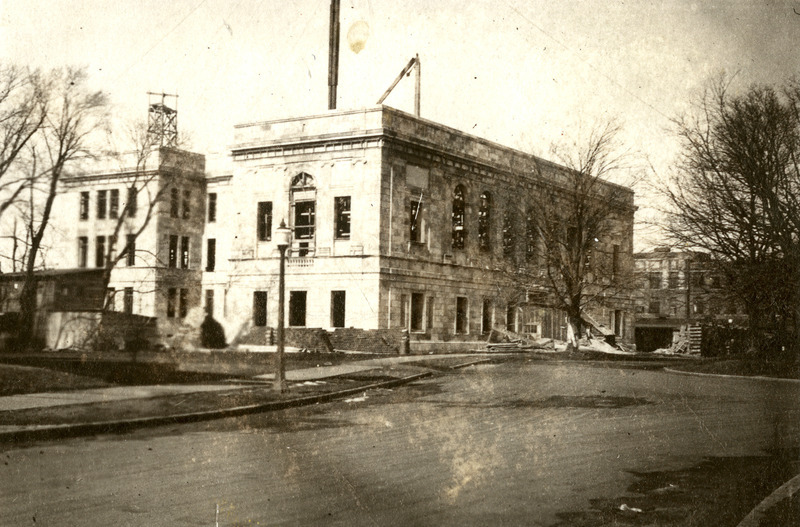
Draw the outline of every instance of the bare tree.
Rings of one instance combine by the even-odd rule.
[[[629,154],[621,149],[618,139],[620,128],[614,121],[593,129],[584,144],[574,143],[566,147],[556,145],[551,149],[563,166],[559,167],[539,160],[534,167],[537,187],[530,196],[525,217],[528,257],[540,265],[519,267],[515,274],[515,282],[554,307],[566,313],[568,321],[568,350],[577,350],[579,337],[585,324],[586,308],[611,300],[628,286],[630,278],[623,273],[621,246],[613,240],[629,234],[620,231],[626,223],[623,218],[633,215],[632,193],[628,188],[610,183],[608,178],[625,169]]]
[[[800,89],[795,81],[782,88],[754,85],[741,94],[732,94],[730,80],[721,77],[709,85],[694,111],[675,120],[678,135],[682,142],[682,149],[676,173],[661,189],[667,203],[668,231],[672,238],[685,246],[709,252],[726,278],[729,293],[745,307],[749,320],[752,346],[762,339],[765,330],[777,330],[785,338],[797,327],[800,278],[800,165]]]
[[[80,156],[88,156],[91,137],[103,124],[107,102],[106,97],[100,92],[90,91],[86,86],[86,73],[82,70],[69,69],[53,72],[45,85],[46,111],[43,124],[31,140],[30,151],[30,179],[36,183],[36,190],[42,194],[31,211],[29,226],[30,241],[25,268],[26,276],[20,296],[20,345],[27,345],[32,337],[37,309],[37,283],[35,271],[42,241],[49,224],[54,201],[58,194],[60,181],[71,162]]]
[[[20,163],[31,140],[44,124],[47,112],[46,86],[40,74],[14,65],[0,65],[0,218],[6,209],[14,203],[29,183],[30,179],[23,167],[25,163]]]

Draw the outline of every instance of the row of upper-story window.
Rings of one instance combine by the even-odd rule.
[[[95,218],[100,219],[118,219],[120,215],[120,188],[97,190],[95,198]],[[189,219],[191,215],[191,191],[187,189],[181,189],[174,187],[170,189],[170,217],[175,218]],[[138,192],[135,186],[127,187],[127,200],[122,213],[130,217],[135,217],[137,212],[137,200]],[[79,210],[79,219],[84,222],[90,218],[90,211],[91,195],[90,191],[81,191],[80,195]],[[209,221],[215,221],[216,217],[216,194],[214,194],[213,205],[213,220],[212,219],[212,200],[209,198]]]
[[[662,289],[666,285],[666,289],[678,289],[686,287],[685,278],[685,273],[674,271],[670,271],[666,283],[663,279],[662,272],[658,271],[652,271],[647,273],[646,283],[649,289]],[[717,274],[711,274],[701,271],[691,271],[690,275],[691,279],[690,286],[695,287],[720,288],[722,285],[721,277]]]
[[[169,245],[168,252],[167,267],[188,269],[190,261],[190,240],[188,236],[168,235],[168,241]],[[115,236],[98,235],[94,239],[94,267],[103,268],[109,259],[116,260],[116,245],[117,241]],[[136,266],[136,235],[128,233],[120,261],[124,261],[127,267]],[[85,268],[89,266],[90,242],[89,236],[78,236],[78,267]]]

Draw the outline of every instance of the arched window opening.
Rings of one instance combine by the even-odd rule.
[[[453,191],[452,212],[452,245],[454,249],[463,249],[465,245],[465,194],[463,185],[457,185]]]
[[[491,240],[490,236],[491,224],[491,195],[487,192],[483,192],[480,196],[480,201],[478,215],[478,240],[480,249],[484,251],[489,251],[491,248]]]
[[[506,258],[513,256],[515,243],[513,214],[509,211],[505,211],[503,217],[503,236],[502,240],[503,248],[503,253]]]
[[[538,246],[537,228],[533,214],[533,211],[528,211],[526,219],[526,259],[530,262],[534,262],[537,260]]]

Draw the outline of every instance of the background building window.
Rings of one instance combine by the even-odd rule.
[[[179,190],[176,188],[171,188],[170,195],[170,217],[175,218],[179,218],[179,207],[180,203]]]
[[[465,297],[456,297],[456,304],[455,334],[468,334],[468,299]]]
[[[620,245],[613,245],[612,250],[612,279],[617,279],[620,269]]]
[[[217,208],[217,193],[208,193],[208,223],[212,223],[216,222]]]
[[[289,297],[289,326],[298,327],[304,327],[306,324],[306,313],[307,291],[291,291]]]
[[[119,189],[112,189],[110,192],[109,217],[112,219],[117,219],[119,215]]]
[[[123,312],[126,314],[133,314],[133,305],[134,293],[132,287],[124,287],[123,304]]]
[[[271,238],[272,216],[272,202],[259,202],[257,209],[257,233],[259,241],[269,241]]]
[[[135,217],[137,210],[137,198],[138,194],[135,186],[131,186],[128,190],[127,197],[127,202],[126,206],[127,212],[128,217]]]
[[[180,318],[185,318],[188,312],[188,289],[182,288],[180,290],[180,297],[179,312]]]
[[[351,196],[343,196],[341,197],[336,197],[334,202],[335,226],[335,237],[338,239],[350,239],[351,223]]]
[[[107,190],[100,190],[97,194],[97,219],[105,219],[107,211]]]
[[[174,318],[176,313],[177,292],[177,288],[168,288],[167,303],[167,318]]]
[[[515,304],[508,304],[506,312],[506,329],[511,332],[517,332],[517,309]]]
[[[205,292],[205,313],[208,315],[213,317],[214,311],[214,289],[206,289]]]
[[[267,291],[254,291],[253,298],[253,322],[254,326],[266,326],[267,322]]]
[[[421,201],[417,200],[411,200],[409,204],[410,239],[411,242],[418,243],[422,243],[423,240],[422,235],[422,223],[421,219],[422,205]]]
[[[651,300],[648,305],[648,313],[651,314],[660,314],[660,302],[656,300]]]
[[[186,270],[189,266],[189,237],[184,235],[181,239],[181,268]]]
[[[669,288],[671,289],[675,289],[679,288],[679,273],[676,271],[673,271],[669,272]]]
[[[492,205],[491,200],[491,195],[487,192],[483,192],[480,196],[480,201],[478,215],[478,236],[479,248],[484,251],[489,251],[491,248],[491,237],[490,233],[491,229],[491,209]]]
[[[83,221],[88,219],[89,215],[89,211],[90,193],[87,191],[80,193],[80,200],[79,219]]]
[[[423,320],[424,322],[424,297],[423,293],[411,293],[411,330],[419,332],[424,331]]]
[[[296,239],[301,240],[310,240],[314,238],[315,226],[315,201],[299,201],[294,204],[295,213],[294,216],[294,234]]]
[[[96,236],[96,242],[95,265],[96,267],[100,268],[104,267],[105,261],[106,240],[106,236]]]
[[[136,239],[136,235],[128,234],[126,241],[126,265],[130,267],[135,265]]]
[[[191,190],[183,190],[182,213],[182,219],[190,219],[191,199]]]
[[[88,264],[88,237],[84,236],[78,237],[78,267],[85,268]]]
[[[536,262],[538,255],[538,233],[536,223],[532,211],[529,211],[526,220],[526,259],[530,262]]]
[[[207,248],[206,255],[207,253],[206,262],[206,268],[205,270],[210,272],[215,270],[215,262],[216,244],[216,240],[210,237],[207,241]]]
[[[512,213],[508,211],[506,211],[503,216],[503,253],[506,258],[513,256],[515,243],[514,228],[514,219]]]
[[[482,325],[481,330],[483,334],[489,333],[492,329],[492,302],[488,299],[484,299],[482,305]]]
[[[331,326],[335,328],[341,328],[345,327],[346,291],[331,291]]]
[[[169,235],[169,240],[168,268],[177,268],[178,243],[178,235]]]
[[[648,276],[649,280],[649,289],[661,289],[661,272],[650,272]]]
[[[465,213],[466,209],[465,202],[465,193],[463,185],[457,185],[453,191],[452,212],[452,245],[454,249],[463,249],[465,245]]]

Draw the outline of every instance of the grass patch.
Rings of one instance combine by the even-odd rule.
[[[62,391],[108,387],[112,384],[97,378],[42,368],[4,364],[0,364],[0,396],[7,396],[21,394]]]

